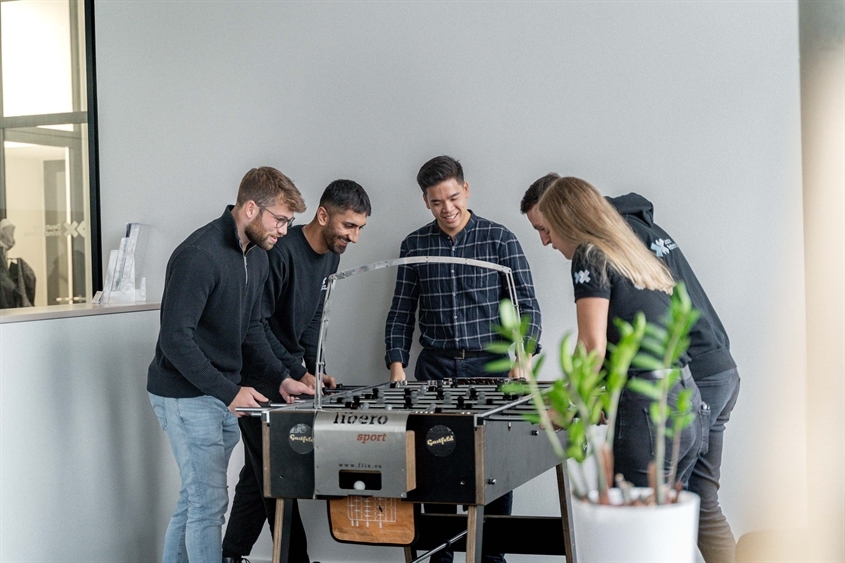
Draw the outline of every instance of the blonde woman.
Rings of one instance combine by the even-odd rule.
[[[588,348],[604,356],[608,343],[617,343],[620,336],[612,319],[619,318],[631,322],[639,311],[643,312],[649,322],[661,323],[669,306],[674,280],[664,264],[648,251],[618,212],[594,187],[584,180],[570,177],[557,179],[545,192],[538,204],[540,218],[553,246],[572,262],[571,269],[576,305],[578,339]],[[638,486],[648,486],[648,464],[653,458],[653,437],[649,415],[650,398],[625,389],[620,400],[614,447],[614,471]],[[703,444],[702,425],[695,422],[683,431],[678,474],[686,485]],[[700,396],[688,371],[684,369],[684,376],[672,391],[671,400],[684,388],[694,388],[694,410],[699,413],[701,406]],[[656,376],[651,372],[631,370],[628,376],[651,379]],[[688,363],[689,357],[681,358],[681,368]]]

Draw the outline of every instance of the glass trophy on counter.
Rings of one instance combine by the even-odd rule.
[[[146,301],[146,279],[144,273],[144,261],[150,225],[138,223],[127,223],[126,228],[126,234],[121,240],[119,249],[111,250],[103,290],[99,296],[94,298],[94,303],[130,303]]]

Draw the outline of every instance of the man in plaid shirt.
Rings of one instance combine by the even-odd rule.
[[[500,338],[491,327],[498,323],[498,306],[501,299],[509,296],[505,275],[493,270],[459,264],[425,263],[399,267],[393,301],[386,323],[386,359],[391,381],[405,380],[415,320],[415,311],[419,308],[422,351],[417,359],[415,374],[417,380],[471,377],[507,376],[507,373],[488,374],[483,366],[501,356],[484,351],[485,345]],[[417,181],[423,192],[423,201],[436,220],[409,234],[402,243],[399,257],[444,256],[493,262],[512,269],[520,312],[530,317],[530,336],[539,341],[541,321],[528,262],[515,235],[503,226],[478,216],[466,207],[470,191],[459,162],[449,156],[438,156],[424,164],[417,175]],[[484,511],[489,514],[511,514],[512,492],[488,504]],[[431,558],[431,563],[452,563],[452,551],[440,551]],[[426,512],[455,512],[456,507],[447,505],[425,505]],[[482,563],[504,563],[504,555],[483,553]],[[515,367],[510,376],[518,376]]]

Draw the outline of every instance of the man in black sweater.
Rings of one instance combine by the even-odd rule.
[[[250,170],[241,181],[236,206],[228,206],[222,216],[191,234],[173,253],[167,265],[161,308],[161,327],[154,358],[148,370],[147,390],[156,415],[169,440],[182,480],[179,499],[165,535],[163,562],[186,561],[211,562],[222,560],[221,530],[228,501],[226,474],[230,455],[239,438],[236,407],[256,407],[268,398],[252,387],[240,386],[242,362],[263,366],[259,373],[268,388],[276,389],[285,401],[292,401],[292,395],[313,392],[305,385],[292,378],[269,346],[261,317],[261,295],[268,272],[267,252],[286,232],[294,213],[306,210],[300,194],[292,182],[276,169],[265,167]]]
[[[372,209],[368,196],[360,185],[350,180],[336,180],[327,187],[321,197],[319,207],[312,221],[303,227],[293,227],[288,235],[268,252],[270,272],[264,291],[264,311],[270,330],[268,338],[276,357],[285,365],[292,377],[314,388],[316,380],[316,355],[327,277],[337,271],[341,255],[350,243],[356,243]],[[224,561],[238,562],[250,552],[266,520],[272,527],[275,517],[275,500],[263,498],[263,457],[261,424],[259,419],[247,417],[239,420],[245,451],[245,464],[241,471],[223,544]],[[294,501],[288,562],[293,563],[309,563],[306,537],[296,502]],[[252,366],[246,365],[243,380],[274,401],[280,400],[278,392],[261,375],[262,367],[254,375]],[[335,387],[335,379],[324,374],[324,384]]]
[[[709,435],[707,450],[699,456],[689,476],[689,489],[701,497],[699,524],[698,546],[707,563],[732,563],[735,559],[735,540],[730,527],[719,505],[718,494],[725,425],[728,421],[739,394],[740,380],[736,364],[731,354],[728,335],[708,297],[678,245],[653,219],[653,204],[639,194],[631,193],[623,196],[607,199],[619,212],[642,242],[666,264],[675,280],[684,282],[694,307],[702,314],[690,332],[689,367],[692,376],[700,390],[702,401],[710,407]],[[521,211],[537,231],[544,246],[550,243],[549,234],[544,226],[536,205],[548,186],[561,176],[551,173],[533,182],[521,201]]]

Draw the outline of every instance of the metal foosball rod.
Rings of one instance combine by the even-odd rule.
[[[328,277],[326,283],[326,292],[324,300],[316,353],[314,408],[318,410],[322,410],[322,384],[325,367],[325,361],[323,353],[324,344],[329,320],[331,296],[337,280],[344,279],[356,275],[381,269],[404,265],[431,263],[468,265],[497,271],[505,275],[507,283],[509,295],[515,309],[517,317],[519,317],[519,309],[513,277],[512,269],[503,265],[481,260],[443,256],[418,256],[401,258],[377,262],[357,267],[333,274]]]

